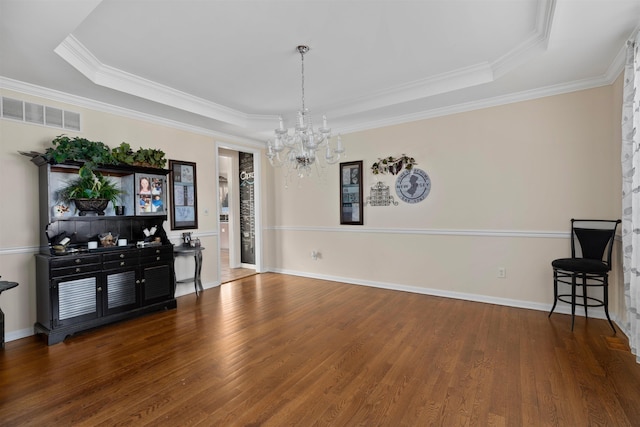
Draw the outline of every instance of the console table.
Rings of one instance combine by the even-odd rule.
[[[4,348],[5,344],[4,336],[4,314],[0,307],[0,338],[1,342],[0,344],[0,348]],[[5,291],[13,288],[18,286],[18,283],[16,282],[0,281],[0,294]]]
[[[203,288],[201,280],[202,258],[202,252],[205,248],[201,246],[196,247],[186,246],[179,246],[175,245],[174,248],[174,257],[183,256],[193,256],[195,261],[195,270],[194,277],[175,281],[177,283],[183,283],[194,282],[195,291],[197,298],[199,295],[199,290],[203,292]]]

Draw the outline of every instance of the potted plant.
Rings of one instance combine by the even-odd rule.
[[[83,162],[84,165],[92,169],[97,165],[102,164],[116,164],[117,162],[113,156],[110,148],[102,142],[96,141],[91,141],[85,138],[77,137],[71,138],[63,134],[58,136],[52,140],[53,147],[48,148],[44,153],[44,157],[47,161],[55,163],[63,163],[67,161],[72,161]]]
[[[156,149],[147,149],[141,148],[135,152],[133,156],[135,165],[157,168],[164,168],[166,164],[165,154],[162,150]]]
[[[119,146],[112,149],[111,152],[115,160],[119,163],[129,165],[133,165],[134,163],[135,154],[132,150],[130,144],[126,143],[127,142],[122,142]]]
[[[33,162],[39,165],[46,163],[57,164],[68,162],[75,162],[82,163],[93,170],[99,165],[119,165],[117,164],[140,166],[163,169],[166,165],[165,153],[158,149],[140,148],[136,151],[132,150],[130,144],[123,142],[118,146],[112,149],[100,141],[93,141],[79,137],[69,137],[63,134],[52,140],[53,147],[47,148],[44,154],[32,151],[28,152],[19,151],[20,154],[31,157]]]
[[[115,206],[122,191],[110,180],[101,174],[85,164],[80,169],[78,173],[78,177],[69,182],[70,183],[59,191],[59,199],[68,203],[73,201],[80,216],[85,216],[87,212],[95,212],[99,215],[104,215],[104,211],[110,201]]]

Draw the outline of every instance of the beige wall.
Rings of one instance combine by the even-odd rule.
[[[620,218],[619,111],[621,85],[618,81],[614,85],[350,134],[343,136],[348,152],[348,161],[363,160],[365,167],[365,197],[376,180],[368,168],[381,156],[411,155],[432,179],[432,190],[425,201],[412,205],[402,202],[396,207],[364,207],[364,226],[339,226],[339,213],[338,170],[330,170],[324,185],[309,182],[283,190],[279,172],[275,175],[274,200],[267,265],[274,270],[379,286],[507,304],[547,310],[552,302],[552,281],[551,260],[569,255],[569,218]],[[395,176],[383,176],[383,181],[393,189]],[[311,250],[319,251],[322,257],[315,262],[310,255]],[[497,278],[499,267],[506,267],[506,278]],[[615,285],[612,294],[616,302],[621,291]],[[620,305],[616,305],[616,316],[621,317]]]
[[[364,185],[365,197],[375,180],[368,167],[381,156],[411,154],[432,179],[432,191],[426,200],[413,206],[400,201],[399,206],[364,208],[364,226],[339,226],[338,168],[329,168],[323,182],[309,181],[284,188],[282,172],[263,165],[264,269],[369,285],[543,309],[549,308],[552,294],[550,260],[567,255],[569,219],[573,217],[620,218],[620,109],[622,84],[619,79],[610,86],[344,135],[348,156],[345,161],[363,160],[365,167]],[[0,296],[0,304],[6,313],[6,333],[23,335],[35,322],[34,254],[38,247],[37,190],[37,170],[18,150],[42,151],[61,130],[0,119],[0,177],[3,183],[2,198],[5,209],[0,210],[0,273],[4,279],[21,282],[19,287]],[[204,283],[217,283],[217,249],[215,167],[216,139],[205,135],[4,91],[2,95],[82,112],[83,136],[115,146],[124,140],[135,147],[154,147],[166,151],[167,158],[198,162],[199,229],[194,231],[209,249],[204,254]],[[620,285],[616,283],[612,291],[612,310],[617,319],[624,316]],[[506,268],[507,278],[497,279],[498,267]],[[322,255],[316,262],[309,257],[313,249]],[[385,176],[381,180],[393,187],[394,177]],[[169,236],[179,240],[179,232],[171,232],[165,223]]]

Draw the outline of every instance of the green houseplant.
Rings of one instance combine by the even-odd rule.
[[[123,141],[119,146],[112,149],[111,152],[114,158],[117,162],[122,164],[133,165],[134,163],[135,154],[132,150],[129,144]]]
[[[52,140],[53,147],[48,148],[44,153],[44,157],[47,161],[57,163],[63,163],[67,161],[72,161],[83,162],[84,165],[92,169],[97,165],[102,164],[116,164],[117,162],[112,153],[110,148],[103,143],[98,141],[91,141],[85,138],[77,137],[71,138],[63,134],[58,136]]]
[[[162,150],[156,149],[151,149],[139,148],[133,155],[134,163],[135,165],[151,167],[156,168],[164,168],[166,164],[165,154]]]
[[[104,211],[110,201],[115,206],[122,192],[113,182],[99,172],[95,171],[86,164],[79,169],[78,177],[72,180],[64,187],[59,192],[59,199],[64,202],[68,203],[73,201],[80,212],[80,216],[84,216],[88,212],[96,212],[100,215],[104,215]]]
[[[157,168],[164,168],[166,164],[165,154],[162,150],[147,148],[140,148],[136,151],[132,150],[130,144],[123,142],[118,146],[112,149],[105,144],[99,141],[92,141],[85,138],[77,137],[69,137],[63,134],[56,137],[52,142],[53,147],[49,147],[45,152],[43,156],[46,161],[54,163],[63,163],[69,161],[81,162],[92,169],[99,165],[109,165],[118,164],[142,166]]]

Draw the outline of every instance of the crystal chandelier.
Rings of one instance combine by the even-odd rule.
[[[324,167],[323,163],[334,164],[338,162],[344,150],[340,135],[338,135],[335,149],[330,146],[331,130],[327,124],[327,117],[322,115],[322,126],[314,130],[309,110],[305,106],[304,79],[304,55],[311,49],[307,46],[301,45],[296,47],[301,56],[302,106],[297,113],[295,128],[291,132],[285,128],[282,116],[279,117],[279,126],[275,131],[274,141],[268,140],[267,156],[272,166],[277,167],[285,166],[287,170],[286,175],[288,180],[289,173],[295,172],[299,178],[310,176],[313,164],[318,173],[322,173],[320,169]]]

